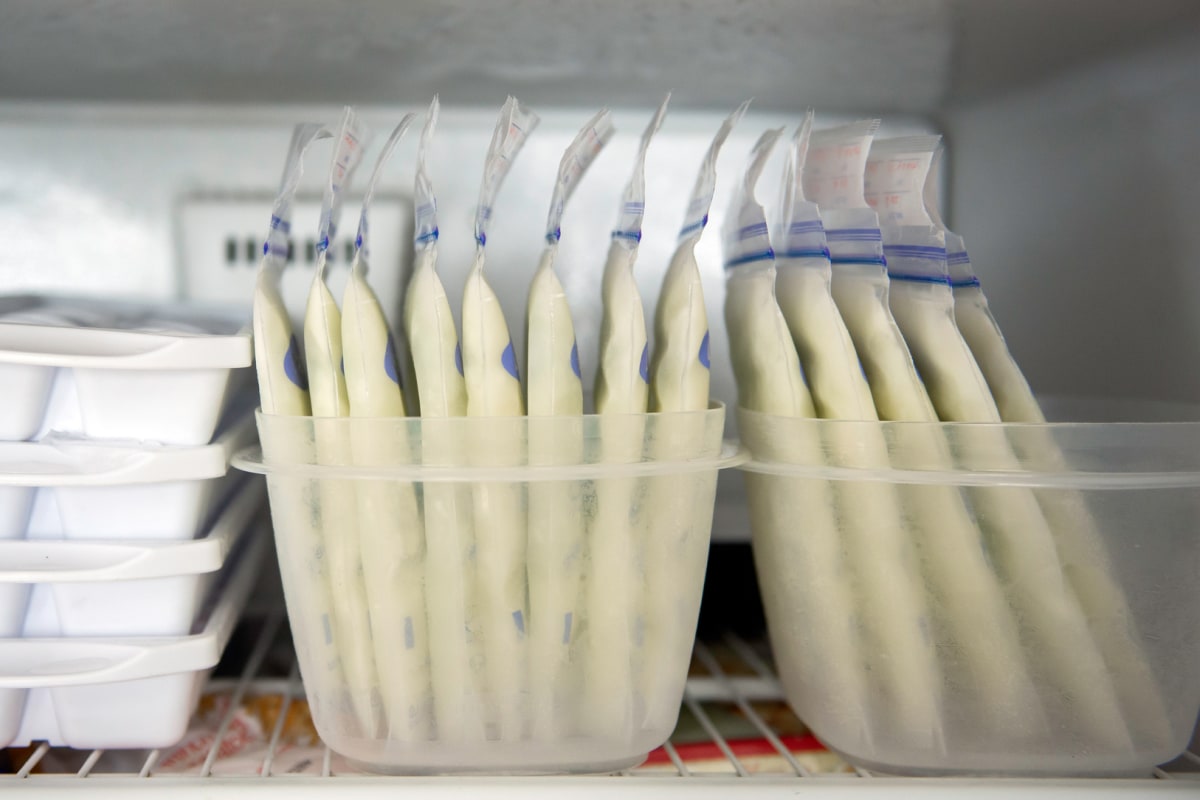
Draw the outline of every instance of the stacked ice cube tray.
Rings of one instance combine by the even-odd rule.
[[[0,504],[0,747],[44,740],[56,745],[111,748],[168,746],[181,737],[205,677],[218,660],[257,574],[264,551],[261,481],[229,470],[233,453],[254,441],[250,337],[243,320],[227,313],[171,306],[46,297],[0,297]]]

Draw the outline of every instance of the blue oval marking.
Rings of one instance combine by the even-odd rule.
[[[294,334],[290,339],[289,345],[283,359],[283,366],[286,377],[295,385],[303,390],[308,391],[307,378],[299,358],[299,346]]]
[[[344,360],[344,355],[339,362],[339,370],[343,376],[345,375]]]
[[[648,343],[644,344],[639,367],[639,374],[644,383],[649,384],[649,358]]]
[[[519,375],[515,358],[515,353],[511,339],[501,356],[501,363],[505,370],[515,379],[519,380]]]
[[[709,342],[710,336],[707,330],[702,340],[699,351],[698,356],[700,362],[706,369],[710,369],[709,346]]]
[[[464,376],[464,371],[461,347],[461,343],[456,343],[454,358],[455,366],[461,377]]]
[[[581,379],[581,371],[578,354],[577,343],[574,341],[570,355],[570,365],[574,374],[577,378]]]
[[[401,386],[396,350],[392,334],[388,332],[386,347],[384,358],[384,366],[385,372],[390,380],[398,386]]]

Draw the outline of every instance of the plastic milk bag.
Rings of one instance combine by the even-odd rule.
[[[527,705],[526,602],[526,524],[523,487],[510,483],[477,483],[472,486],[475,522],[476,568],[488,691],[495,706],[499,740],[516,741],[526,734]],[[467,414],[473,417],[521,417],[525,412],[514,349],[498,297],[483,274],[487,227],[494,200],[509,167],[540,118],[510,97],[503,107],[487,154],[475,223],[476,254],[464,288],[462,353],[467,391]],[[470,443],[472,463],[490,466],[518,466],[524,459],[524,443],[517,423],[502,419],[488,429],[488,437]]]
[[[584,173],[615,132],[608,111],[604,109],[587,122],[563,154],[551,200],[545,235],[546,244],[528,294],[526,328],[526,376],[529,423],[529,463],[535,466],[574,465],[583,461],[582,419],[583,395],[579,358],[572,318],[566,295],[554,269],[561,233],[560,225],[565,206]],[[553,721],[564,716],[556,709],[573,707],[577,702],[567,676],[581,590],[584,534],[583,495],[580,482],[537,481],[528,486],[528,575],[530,614],[530,681],[534,739],[552,741],[568,732],[554,729]],[[547,417],[568,417],[573,419],[565,424],[538,421]]]
[[[351,699],[365,737],[378,735],[381,727],[379,681],[371,653],[369,620],[362,570],[354,486],[349,480],[323,480],[319,488],[320,522],[330,569],[335,628]],[[317,264],[304,318],[305,352],[313,417],[347,417],[349,405],[341,362],[341,316],[324,276],[328,244],[333,239],[345,191],[362,156],[368,132],[352,109],[346,108],[339,129],[319,223]],[[346,464],[351,462],[350,444],[341,430],[315,422],[318,464]]]

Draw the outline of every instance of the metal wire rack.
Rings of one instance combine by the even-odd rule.
[[[172,751],[74,751],[42,744],[17,754],[12,775],[0,775],[0,791],[7,797],[36,792],[40,796],[111,796],[142,792],[171,792],[173,797],[218,797],[250,794],[295,797],[336,789],[341,795],[418,798],[466,795],[476,798],[559,797],[568,792],[581,798],[631,796],[656,798],[844,796],[906,800],[917,797],[1065,797],[1173,795],[1200,796],[1200,756],[1192,751],[1141,780],[1087,779],[1051,780],[884,777],[846,764],[808,737],[795,735],[801,727],[782,703],[782,689],[763,650],[733,634],[696,646],[679,726],[672,738],[642,766],[605,776],[517,777],[391,777],[366,774],[350,766],[318,741],[298,742],[292,729],[297,720],[308,721],[303,689],[281,612],[255,622],[260,626],[238,677],[213,678],[204,696],[216,700],[195,735]],[[251,699],[271,707],[266,723],[251,731],[240,711]]]

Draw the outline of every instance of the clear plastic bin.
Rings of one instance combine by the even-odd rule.
[[[853,763],[882,772],[913,774],[1140,775],[1184,751],[1200,711],[1200,422],[992,424],[883,423],[779,418],[738,410],[739,432],[753,459],[745,465],[755,558],[774,652],[789,702],[823,742]],[[854,530],[847,504],[871,502],[893,492],[903,510],[904,548],[859,547],[878,531]],[[1123,419],[1161,419],[1161,407],[1146,406]]]
[[[570,418],[344,419],[257,416],[263,451],[235,459],[235,466],[266,474],[284,588],[304,682],[317,729],[329,747],[367,768],[393,772],[604,772],[635,765],[668,737],[676,723],[692,646],[707,557],[718,468],[737,463],[736,450],[723,444],[724,407],[717,405],[706,412]]]

